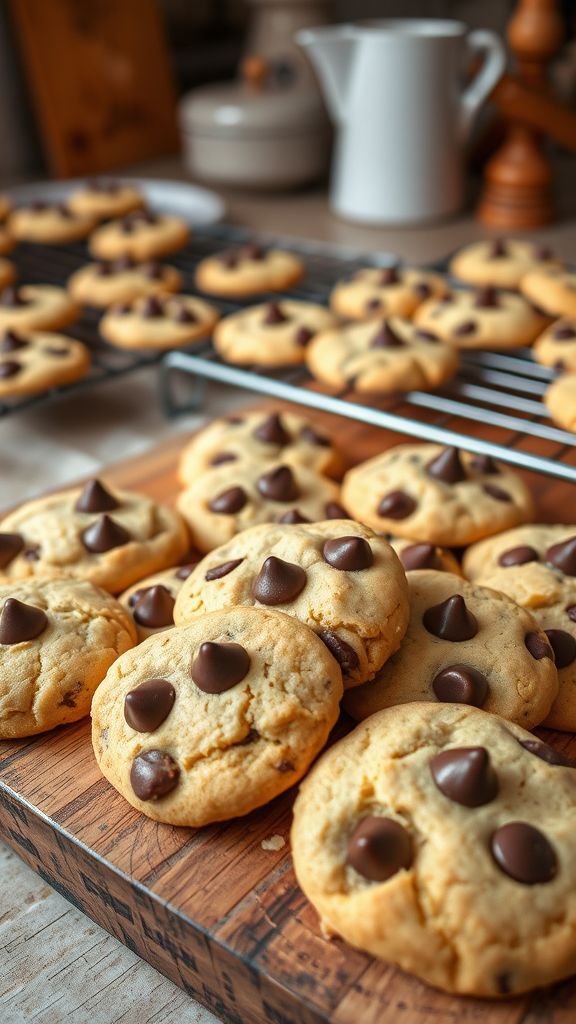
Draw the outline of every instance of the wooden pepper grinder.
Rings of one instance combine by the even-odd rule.
[[[486,165],[484,191],[478,210],[478,216],[485,224],[501,229],[527,229],[547,223],[554,217],[551,193],[552,169],[544,151],[542,134],[527,123],[528,117],[509,120],[504,143]],[[520,0],[508,27],[507,38],[517,64],[516,83],[536,96],[550,98],[550,89],[547,77],[547,66],[560,47],[563,39],[563,25],[556,0]],[[493,97],[498,106],[498,86]]]

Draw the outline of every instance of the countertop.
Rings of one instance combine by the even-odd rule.
[[[59,1024],[66,1020],[84,1024],[218,1024],[214,1017],[50,889],[9,850],[0,843],[0,1018],[4,1024],[20,1024],[33,1020],[41,1024]],[[208,416],[216,416],[247,400],[247,396],[219,387],[209,388],[203,412],[170,424],[163,420],[156,398],[155,370],[143,370],[124,380],[95,388],[88,405],[83,394],[0,421],[0,476],[2,480],[2,505],[12,505],[48,488],[63,485],[82,475],[97,473],[105,463],[139,453],[176,431],[193,430]],[[227,190],[228,219],[270,233],[311,238],[359,249],[392,251],[407,261],[427,262],[445,255],[460,245],[488,234],[469,214],[428,228],[385,229],[346,224],[332,216],[324,193],[314,190],[282,195],[244,195]],[[560,162],[562,220],[532,235],[552,245],[557,254],[574,262],[576,254],[576,197],[570,188],[574,159]],[[182,180],[186,177],[178,162],[154,161],[137,169],[139,174]]]

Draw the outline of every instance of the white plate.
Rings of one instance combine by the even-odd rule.
[[[225,212],[225,203],[217,193],[191,184],[155,179],[120,177],[112,174],[101,176],[106,180],[133,185],[143,193],[148,203],[155,209],[182,217],[189,224],[205,225],[215,223],[222,219]],[[49,181],[22,185],[4,191],[16,205],[38,200],[60,202],[66,200],[71,191],[86,184],[86,177],[59,181]]]

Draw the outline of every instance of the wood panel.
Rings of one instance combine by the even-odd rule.
[[[287,844],[294,791],[245,818],[197,830],[165,826],[138,815],[101,777],[92,755],[89,724],[83,721],[37,738],[0,743],[0,827],[7,842],[49,883],[74,904],[223,1019],[234,1024],[358,1024],[429,1024],[433,1021],[496,1024],[569,1024],[576,1014],[576,983],[569,982],[533,996],[501,1002],[454,998],[429,988],[398,970],[338,941],[321,938],[316,915],[297,887]],[[171,502],[177,491],[175,466],[182,439],[173,440],[130,462],[113,466],[103,474],[108,481]],[[318,425],[330,431],[357,462],[403,439],[397,435],[319,413],[313,416]],[[573,520],[572,486],[527,474],[537,496],[542,520]],[[546,733],[548,741],[576,756],[576,740],[567,734]],[[272,835],[281,835],[287,843],[280,851],[266,851],[260,844]],[[482,426],[483,437],[495,437],[494,428]]]

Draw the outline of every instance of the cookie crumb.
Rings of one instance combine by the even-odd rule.
[[[276,852],[282,849],[286,845],[286,841],[280,834],[275,834],[262,840],[260,845],[263,850]]]

